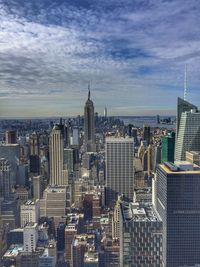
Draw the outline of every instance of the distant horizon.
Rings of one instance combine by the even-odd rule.
[[[73,118],[77,118],[79,115],[78,113],[78,115],[72,116],[49,116],[33,117],[1,117],[0,115],[0,120],[9,119],[14,119],[12,120],[19,119],[49,119],[51,118],[56,119],[60,119],[60,118],[64,119]],[[106,117],[110,118],[108,117],[123,118],[132,118],[130,117],[137,118],[153,118],[157,116],[158,115],[162,118],[162,117],[165,118],[172,117],[176,117],[176,115],[164,115],[157,114],[155,115],[112,115],[114,116],[110,115]],[[97,116],[104,117],[104,115],[97,114],[99,115]],[[84,117],[84,115],[83,115],[81,115],[79,116]]]

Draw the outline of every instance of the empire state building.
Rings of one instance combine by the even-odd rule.
[[[96,151],[95,138],[95,129],[94,110],[94,106],[92,101],[90,98],[90,87],[88,93],[88,98],[85,104],[84,111],[84,147],[86,152],[94,152]]]

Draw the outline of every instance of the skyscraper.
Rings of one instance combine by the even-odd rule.
[[[177,131],[176,135],[175,154],[175,160],[185,160],[185,155],[186,151],[197,150],[195,151],[200,151],[200,113],[197,108],[197,107],[179,98],[178,98],[177,119]]]
[[[39,155],[39,138],[37,134],[35,133],[37,132],[33,132],[30,136],[29,138],[30,154],[31,155]]]
[[[193,109],[196,109],[197,111],[197,107],[194,105],[178,97],[177,102],[177,110],[176,125],[177,123],[176,130],[176,134],[177,132],[176,138],[178,135],[179,129],[181,117],[183,112],[190,111]]]
[[[40,201],[40,216],[43,217],[54,217],[54,221],[56,226],[56,228],[58,224],[64,220],[65,219],[63,219],[66,214],[66,202],[70,200],[66,198],[68,194],[69,197],[69,187],[63,186],[50,186],[50,185],[44,190],[43,194],[43,198]]]
[[[11,167],[9,163],[6,159],[2,158],[0,160],[0,198],[9,198],[11,191],[11,174],[10,169]]]
[[[134,149],[134,143],[132,138],[111,138],[107,137],[106,140],[106,202],[109,206],[113,201],[117,201],[118,195],[124,195],[125,199],[129,200],[133,200],[134,186],[134,173],[133,169]]]
[[[170,162],[174,162],[174,158],[175,144],[175,133],[173,132],[169,133],[168,135],[164,136],[161,137],[162,149],[162,155],[161,157],[162,163],[170,161]]]
[[[41,188],[42,178],[39,174],[39,176],[34,176],[33,179],[33,194],[34,200],[42,198],[41,197],[41,190],[42,192]]]
[[[16,185],[17,181],[17,175],[19,163],[20,153],[20,148],[19,144],[1,144],[0,147],[0,158],[4,158],[9,161],[10,166],[11,178],[11,187],[13,187]]]
[[[107,107],[105,105],[104,112],[104,118],[107,118]]]
[[[84,113],[84,141],[85,151],[90,152],[94,151],[96,150],[95,145],[95,127],[94,110],[94,106],[92,101],[90,98],[90,90],[89,88],[88,97],[88,98],[85,104]]]
[[[67,183],[64,178],[66,177],[63,174],[63,158],[64,144],[63,135],[61,130],[60,125],[55,125],[51,133],[49,143],[50,164],[50,184],[59,185],[66,185]]]
[[[147,147],[150,143],[150,126],[146,125],[144,125],[143,130],[143,140],[145,140],[147,145]]]
[[[159,165],[155,182],[153,188],[153,203],[163,222],[163,258],[165,267],[193,266],[198,263],[200,263],[200,255],[199,251],[200,245],[200,196],[199,192],[200,184],[200,168],[197,168],[188,162],[181,162],[181,161],[174,164],[167,163]]]
[[[5,134],[5,138],[6,144],[16,144],[17,143],[16,138],[16,131],[12,130],[6,130]]]

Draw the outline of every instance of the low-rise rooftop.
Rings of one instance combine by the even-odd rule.
[[[133,202],[130,203],[126,202],[122,202],[120,205],[123,218],[124,221],[149,221],[151,222],[156,221],[160,221],[160,219],[153,209],[153,208],[148,202],[147,204],[142,206],[142,208],[137,202],[133,203]]]
[[[16,245],[11,245],[4,255],[3,257],[6,258],[13,258],[18,257],[16,256],[20,253],[19,252],[23,251],[23,244],[14,244]]]

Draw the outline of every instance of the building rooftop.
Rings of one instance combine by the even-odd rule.
[[[45,192],[50,193],[65,193],[66,191],[66,186],[62,186],[52,185],[48,185],[48,186],[45,190]]]
[[[36,202],[40,201],[39,200],[38,198],[36,201],[32,200],[28,200],[22,205],[28,206],[32,206],[36,204]]]
[[[168,162],[163,163],[165,164],[160,164],[159,166],[168,174],[200,174],[200,167],[196,165],[186,161],[178,161],[174,163]]]
[[[187,153],[191,153],[191,154],[200,156],[200,151],[187,151]]]
[[[23,232],[24,230],[24,228],[18,228],[10,230],[11,234],[13,232]]]
[[[133,138],[125,137],[127,138],[121,137],[106,137],[106,142],[112,143],[116,143],[119,142],[119,143],[124,142],[133,142]]]
[[[160,221],[160,219],[153,209],[152,207],[153,206],[148,203],[147,203],[141,207],[139,203],[135,202],[127,203],[129,202],[122,202],[120,205],[121,210],[124,222],[125,221],[145,221],[147,222]]]
[[[84,262],[87,263],[92,262],[97,263],[99,261],[98,257],[98,253],[94,252],[86,252],[84,255]]]
[[[36,228],[38,224],[33,222],[28,222],[28,224],[27,222],[24,228],[24,229],[27,228]]]
[[[14,244],[16,245],[11,245],[4,255],[3,257],[6,258],[15,258],[19,253],[19,252],[23,251],[23,244]]]
[[[14,147],[18,147],[20,145],[18,144],[11,144],[1,143],[0,146]]]
[[[73,246],[86,245],[91,246],[93,245],[94,247],[95,243],[95,235],[93,234],[78,234],[80,235],[75,235],[74,239]]]

